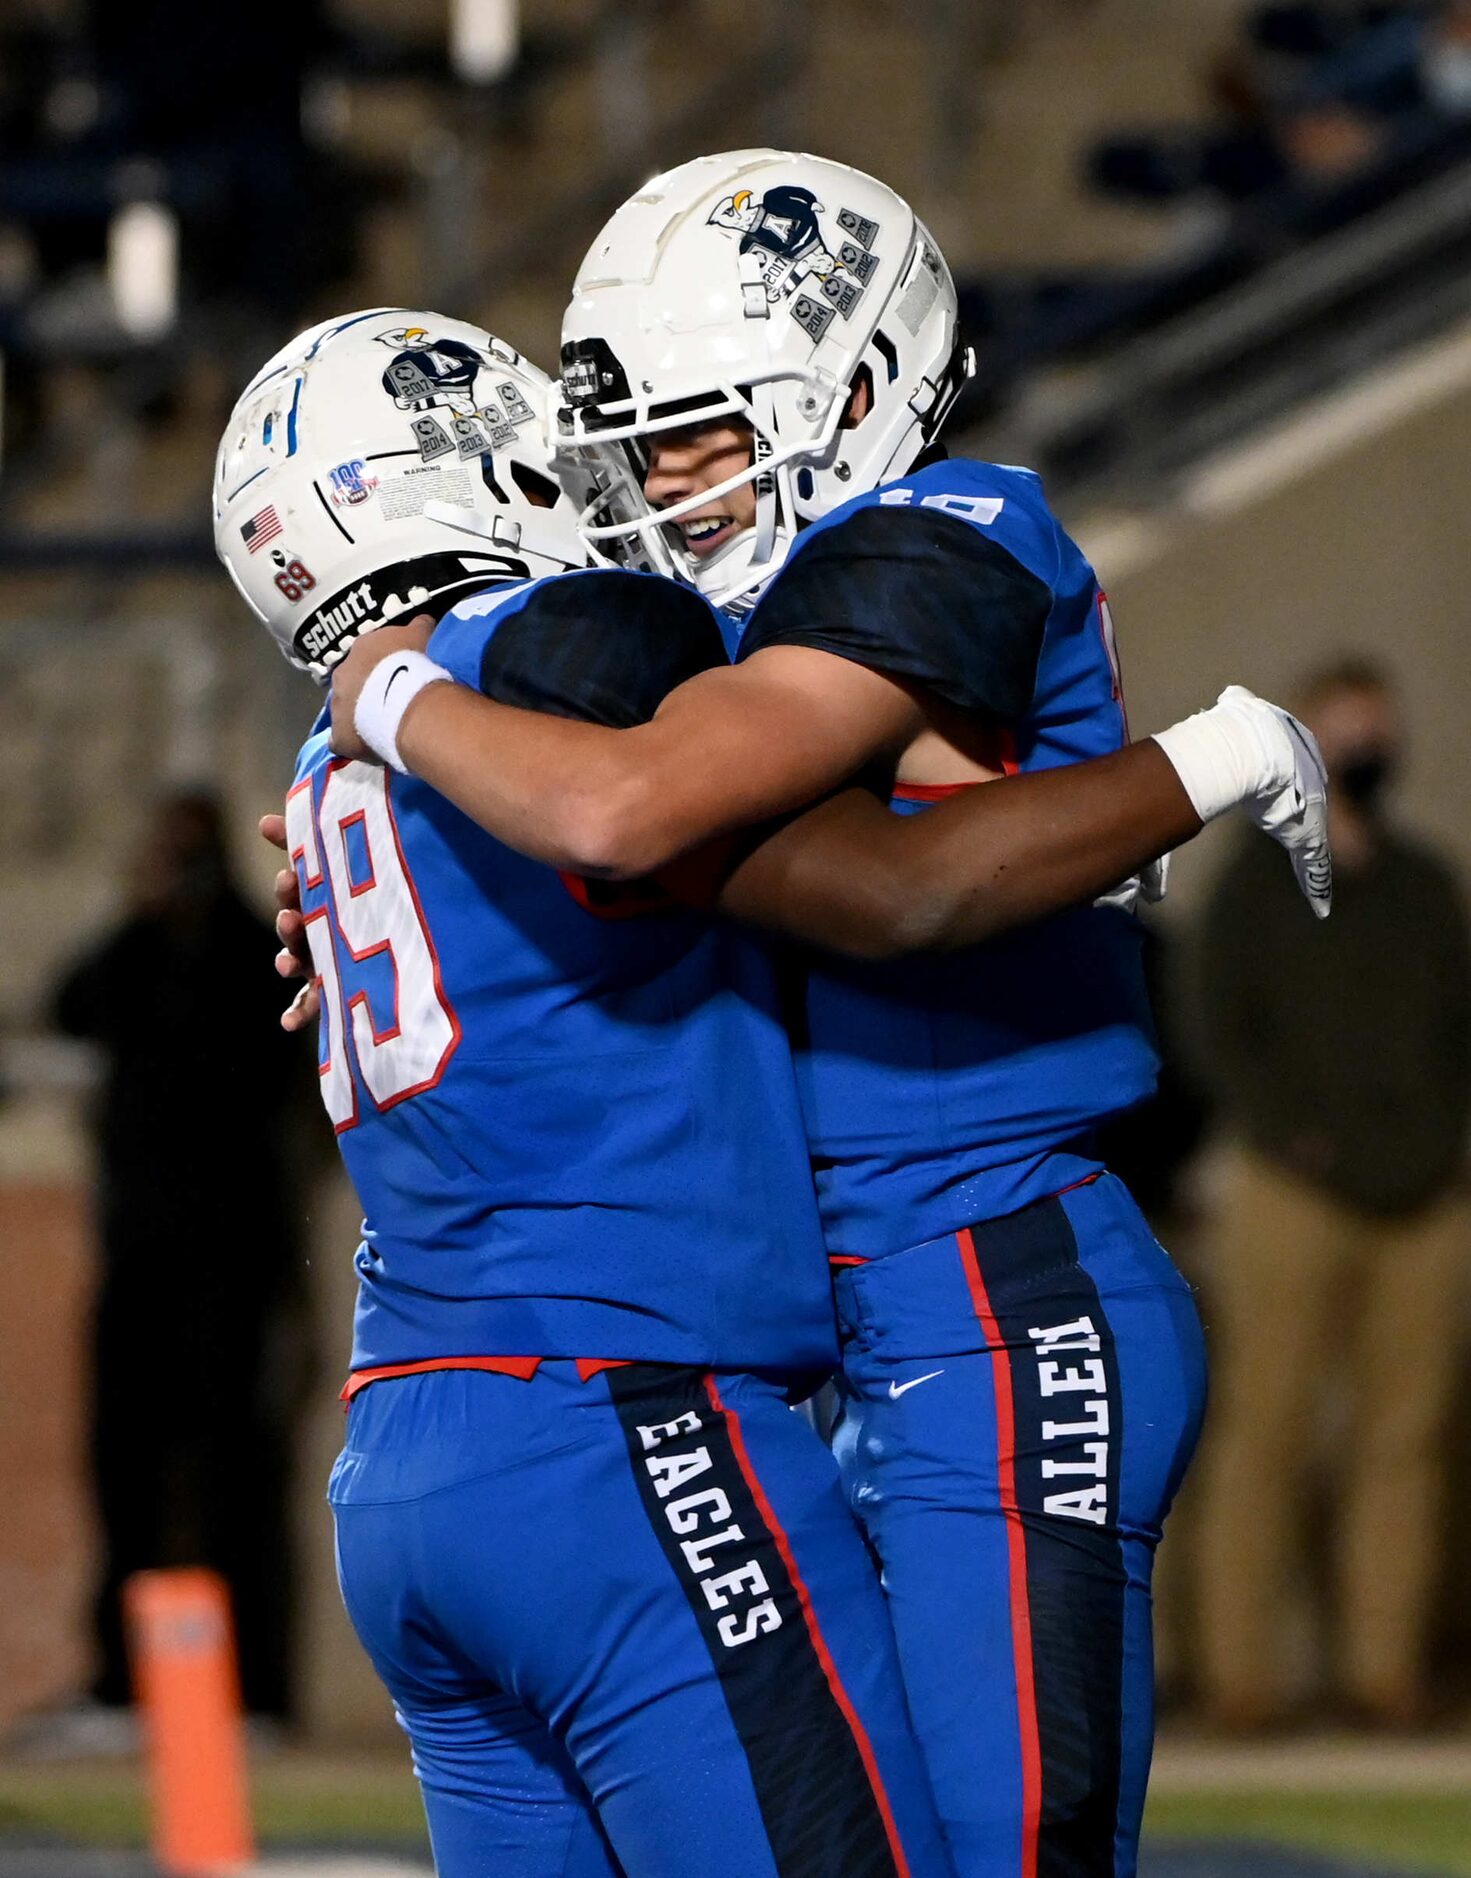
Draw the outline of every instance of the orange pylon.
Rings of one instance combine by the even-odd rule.
[[[160,1869],[183,1878],[203,1878],[237,1871],[254,1861],[255,1851],[249,1811],[244,1734],[238,1672],[228,1589],[217,1573],[200,1568],[143,1571],[132,1576],[122,1589],[134,1686],[142,1715],[149,1771],[153,1852]]]

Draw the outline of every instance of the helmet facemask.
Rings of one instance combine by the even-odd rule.
[[[823,159],[772,151],[748,151],[695,161],[652,181],[614,216],[585,259],[567,315],[554,425],[561,460],[580,459],[596,486],[578,524],[595,555],[675,574],[727,611],[742,612],[755,602],[804,527],[908,470],[933,441],[970,369],[969,352],[957,343],[955,289],[939,248],[905,202],[873,179]],[[650,441],[661,433],[724,418],[750,426],[753,456],[737,475],[654,510],[643,493]],[[748,484],[756,488],[755,524],[706,554],[691,553],[675,524]],[[872,394],[859,421],[849,419],[854,389],[866,376]]]
[[[596,556],[619,565],[644,565],[695,586],[714,604],[736,612],[747,610],[780,566],[799,529],[808,519],[800,491],[813,466],[830,467],[839,449],[849,390],[824,372],[777,369],[745,386],[722,381],[701,397],[663,402],[631,398],[578,409],[565,378],[554,416],[564,486],[581,478],[582,505],[578,528]],[[735,474],[667,506],[652,508],[644,492],[651,436],[724,420],[748,428],[752,442],[750,462]],[[750,484],[755,488],[755,521],[708,557],[692,554],[675,523]]]

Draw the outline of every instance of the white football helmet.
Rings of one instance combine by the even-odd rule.
[[[238,589],[290,660],[322,683],[360,633],[419,610],[442,612],[453,600],[498,580],[522,579],[588,564],[576,527],[577,505],[561,491],[546,448],[550,380],[504,342],[474,327],[430,313],[387,308],[327,321],[295,338],[263,368],[237,402],[217,452],[213,501],[216,550]]]
[[[559,461],[576,461],[596,479],[582,529],[595,551],[640,559],[692,582],[715,604],[737,611],[749,605],[779,566],[798,529],[858,493],[906,472],[934,437],[974,365],[957,338],[957,299],[951,275],[937,244],[900,195],[847,165],[811,156],[760,149],[699,158],[655,178],[615,213],[584,258],[564,322],[561,381],[553,410]],[[730,415],[749,421],[755,441],[750,469],[657,514],[644,501],[642,437]],[[705,560],[690,556],[671,522],[751,480],[757,489],[756,523]],[[860,423],[844,428],[850,390],[866,367],[873,405]]]

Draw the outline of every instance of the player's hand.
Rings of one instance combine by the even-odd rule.
[[[384,659],[407,650],[423,652],[436,624],[432,615],[423,614],[405,624],[378,627],[360,637],[333,671],[330,698],[331,720],[330,745],[336,756],[379,764],[382,759],[359,737],[355,722],[356,708],[363,686],[373,669]]]
[[[274,928],[282,947],[275,959],[275,969],[282,978],[304,980],[292,1002],[281,1016],[282,1029],[293,1032],[302,1029],[318,1016],[319,996],[314,976],[305,922],[300,909],[299,882],[294,868],[287,867],[275,875],[274,894],[278,909]],[[258,831],[270,844],[283,852],[287,851],[286,823],[283,815],[273,814],[261,818]]]
[[[1327,780],[1322,758],[1312,734],[1290,713],[1238,685],[1223,690],[1215,705],[1153,735],[1168,756],[1202,824],[1236,808],[1286,850],[1302,892],[1317,918],[1326,918],[1331,910],[1332,871],[1327,822]]]
[[[1332,900],[1332,865],[1327,820],[1327,775],[1314,734],[1289,712],[1237,685],[1222,692],[1215,708],[1230,712],[1259,742],[1263,758],[1260,785],[1242,805],[1247,818],[1286,850],[1301,890],[1317,918],[1328,918]]]

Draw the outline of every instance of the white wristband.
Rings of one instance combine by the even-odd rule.
[[[360,694],[354,714],[355,728],[360,738],[386,763],[401,773],[409,773],[398,751],[397,735],[407,707],[426,687],[439,683],[453,683],[452,674],[419,651],[407,650],[381,660],[370,674]]]
[[[1276,708],[1235,685],[1224,691],[1215,706],[1197,713],[1153,736],[1173,765],[1202,823],[1281,785],[1291,773],[1290,753],[1279,747],[1282,739],[1275,723]]]

